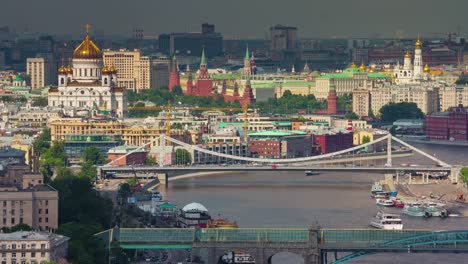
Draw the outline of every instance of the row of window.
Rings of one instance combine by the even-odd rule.
[[[11,249],[25,249],[27,248],[36,249],[36,243],[26,244],[22,243],[24,244],[11,244]],[[10,249],[10,247],[6,244],[1,244],[0,248],[3,250]],[[45,243],[41,243],[40,245],[40,249],[46,249],[46,245]],[[4,252],[3,254],[5,254]]]

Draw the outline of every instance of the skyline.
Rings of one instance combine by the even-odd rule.
[[[419,32],[422,37],[441,37],[433,33],[445,33],[461,29],[462,34],[466,35],[466,23],[463,12],[468,8],[468,2],[429,0],[414,0],[410,2],[403,0],[395,0],[391,2],[379,2],[368,0],[341,1],[337,0],[317,0],[307,1],[293,0],[293,4],[279,0],[257,0],[253,2],[242,0],[231,2],[212,0],[189,1],[183,0],[162,1],[152,0],[139,0],[137,5],[133,2],[122,0],[95,2],[91,0],[81,0],[78,5],[71,7],[67,2],[56,0],[47,0],[48,4],[32,0],[7,1],[0,12],[0,26],[8,26],[21,33],[27,28],[29,32],[56,35],[84,36],[85,30],[84,24],[90,23],[93,27],[92,32],[98,32],[107,36],[114,35],[130,37],[132,28],[142,28],[146,36],[154,36],[162,33],[181,32],[198,32],[202,23],[216,24],[216,31],[222,33],[227,38],[268,38],[270,26],[278,24],[297,26],[300,38],[351,38],[355,37],[392,38],[396,37],[415,38]],[[10,12],[15,9],[21,9],[21,16],[16,12]]]

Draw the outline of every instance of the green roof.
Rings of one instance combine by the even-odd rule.
[[[291,125],[291,122],[289,121],[273,121],[272,123],[275,125],[283,125],[283,126],[287,125]]]
[[[18,81],[23,81],[24,80],[20,75],[16,75],[15,79],[13,80]]]
[[[227,125],[242,125],[245,123],[243,122],[220,122],[219,127],[222,128],[226,128]]]
[[[177,206],[173,204],[169,203],[165,202],[167,203],[163,203],[159,205],[160,208],[165,209],[173,209],[177,208]]]
[[[251,86],[256,89],[261,88],[273,88],[278,84],[272,83],[253,83]]]
[[[332,79],[330,78],[339,79],[349,79],[353,77],[351,74],[347,73],[329,73],[319,77],[320,78],[327,78]]]
[[[391,78],[391,77],[385,74],[381,73],[369,73],[368,76],[370,78]]]
[[[215,73],[210,75],[213,80],[233,80],[240,79],[241,75],[240,73],[231,73],[219,74]]]
[[[262,131],[251,133],[250,132],[249,136],[268,137],[281,137],[285,136],[302,135],[306,135],[306,132],[302,131],[291,130],[287,131],[269,130],[267,131]]]

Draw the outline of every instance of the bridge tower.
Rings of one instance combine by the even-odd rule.
[[[386,166],[391,167],[392,165],[392,134],[389,133],[388,135],[387,142],[387,161]]]

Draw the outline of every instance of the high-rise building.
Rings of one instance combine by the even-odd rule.
[[[56,84],[55,78],[57,70],[57,66],[53,58],[52,54],[38,54],[37,58],[28,58],[26,64],[27,73],[30,77],[31,81],[31,88],[33,89],[42,88],[49,85]]]
[[[297,48],[298,35],[297,34],[297,27],[279,25],[279,24],[270,28],[270,51],[274,51],[293,50]]]
[[[188,56],[201,53],[204,47],[207,57],[223,55],[223,35],[215,32],[215,25],[205,23],[202,26],[202,32],[188,33],[177,33],[163,34],[159,35],[159,50],[167,54],[175,54],[183,56]]]
[[[440,110],[443,111],[447,111],[449,108],[458,106],[459,105],[463,105],[468,106],[468,86],[450,86],[448,87],[443,87],[439,88],[439,96]]]
[[[354,90],[352,95],[353,99],[352,108],[353,106],[353,112],[357,114],[359,116],[367,116],[369,115],[370,103],[370,94],[368,90],[360,89],[356,89],[358,90]]]
[[[146,56],[142,56],[140,50],[134,50],[132,51],[123,49],[118,51],[104,50],[103,54],[103,58],[105,65],[113,65],[117,71],[117,85],[121,87],[125,87],[136,92],[141,90],[153,88],[158,88],[161,86],[152,86],[157,82],[152,79],[156,78],[155,73],[159,74],[154,71],[164,71],[168,72],[169,62],[168,60],[159,60]]]

